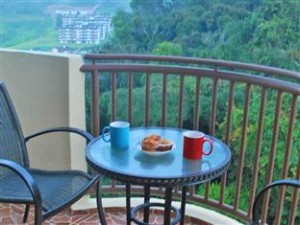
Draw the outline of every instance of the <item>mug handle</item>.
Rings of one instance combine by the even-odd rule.
[[[210,149],[208,153],[207,151],[207,153],[203,151],[203,154],[206,155],[210,155],[212,153],[213,147],[213,142],[210,138],[204,137],[204,142],[202,143],[207,142],[209,142],[210,146]]]
[[[110,138],[108,139],[104,138],[107,136],[109,136],[104,134],[110,131],[110,127],[108,126],[107,126],[103,128],[101,134],[101,136],[104,142],[110,142]]]

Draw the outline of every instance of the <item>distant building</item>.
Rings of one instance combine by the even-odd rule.
[[[94,13],[94,11],[78,10],[56,10],[56,24],[58,31],[58,38],[60,43],[81,43],[98,44],[108,36],[112,31],[112,22],[110,16],[105,16]]]

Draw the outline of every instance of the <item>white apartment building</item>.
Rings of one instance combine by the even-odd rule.
[[[64,11],[60,10],[56,12],[57,25],[58,33],[58,38],[60,43],[79,43],[98,44],[108,36],[112,31],[112,24],[110,16],[105,16],[97,14],[91,11],[68,10]]]

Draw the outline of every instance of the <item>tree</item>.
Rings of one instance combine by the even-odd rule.
[[[264,1],[262,5],[256,14],[257,19],[256,28],[253,32],[253,38],[250,43],[253,49],[253,59],[258,63],[272,66],[281,67],[288,69],[299,70],[300,66],[300,16],[300,1],[286,0],[288,1],[276,1],[274,2]]]
[[[183,49],[182,51],[182,46],[177,44],[173,44],[172,42],[163,42],[159,44],[153,49],[152,53],[156,55],[168,55],[172,56],[177,55],[179,56],[182,55]]]

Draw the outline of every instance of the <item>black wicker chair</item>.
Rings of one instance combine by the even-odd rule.
[[[26,142],[32,138],[45,134],[55,132],[68,132],[77,134],[85,138],[89,142],[93,139],[92,135],[80,129],[65,127],[61,127],[45,130],[24,138],[15,110],[10,97],[4,83],[0,81],[0,202],[13,203],[21,203],[26,205],[23,222],[27,221],[30,205],[35,205],[35,225],[40,225],[47,218],[59,212],[79,200],[93,185],[97,183],[97,193],[99,190],[99,177],[97,176],[88,174],[84,172],[75,170],[63,171],[48,171],[30,168],[28,155],[26,147]],[[99,216],[102,224],[106,224],[103,212],[99,211]],[[101,195],[97,200],[97,204],[102,208]]]
[[[262,207],[263,203],[264,196],[269,190],[279,186],[288,186],[298,188],[300,188],[300,180],[290,179],[281,179],[283,180],[278,180],[271,183],[262,189],[258,194],[255,199],[254,203],[252,207],[252,220],[250,223],[250,225],[260,225],[260,211]]]

